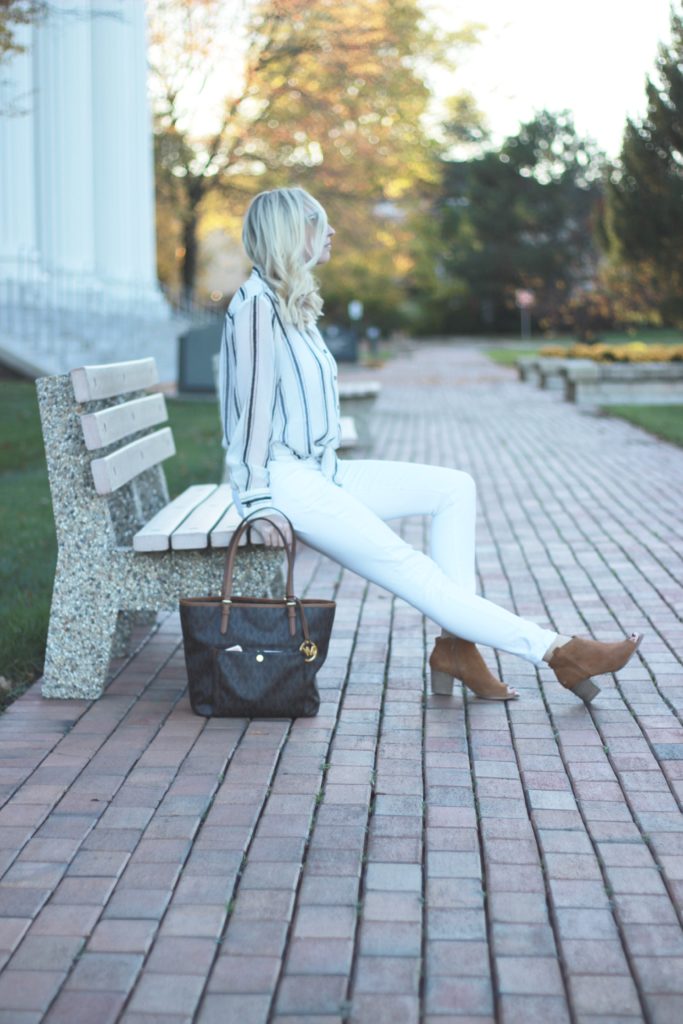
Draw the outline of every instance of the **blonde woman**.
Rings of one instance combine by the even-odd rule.
[[[243,243],[254,269],[234,297],[227,312],[221,347],[220,406],[233,497],[240,512],[281,510],[291,521],[297,535],[307,544],[410,603],[443,628],[430,657],[432,690],[450,694],[456,678],[483,699],[509,700],[520,695],[491,674],[475,644],[484,644],[521,657],[538,666],[549,664],[560,683],[588,702],[599,692],[590,677],[622,668],[641,641],[635,634],[615,644],[565,636],[521,618],[475,594],[475,483],[466,472],[436,466],[377,460],[339,460],[335,452],[340,442],[337,367],[316,325],[323,309],[313,268],[330,260],[334,232],[321,205],[301,188],[284,188],[260,193],[251,202],[244,221]],[[387,525],[387,519],[423,513],[432,516],[429,556],[411,547]],[[274,527],[258,524],[266,545],[282,543]],[[288,523],[275,513],[271,516],[288,535]]]

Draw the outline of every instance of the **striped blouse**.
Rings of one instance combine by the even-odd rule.
[[[267,463],[277,453],[304,459],[313,457],[321,462],[323,472],[333,479],[336,468],[336,449],[340,442],[339,407],[336,363],[316,326],[301,330],[283,321],[273,291],[256,268],[234,296],[226,313],[220,351],[219,394],[224,446],[232,485],[243,507],[251,509],[272,504]]]

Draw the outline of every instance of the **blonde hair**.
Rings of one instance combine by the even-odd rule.
[[[322,206],[305,190],[298,188],[280,188],[262,192],[253,198],[249,206],[243,223],[242,240],[247,254],[277,296],[284,319],[301,328],[312,325],[321,314],[323,305],[312,269],[318,263],[326,241],[328,224],[326,214]]]

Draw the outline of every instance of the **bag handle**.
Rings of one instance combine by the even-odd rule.
[[[284,513],[278,512],[286,521],[290,528],[292,540],[290,546],[281,528],[267,516],[262,515],[258,509],[246,515],[233,534],[227,549],[221,592],[222,613],[220,631],[222,635],[226,633],[232,600],[234,565],[240,540],[243,534],[256,522],[260,520],[267,521],[276,530],[283,542],[287,558],[287,572],[285,588],[285,602],[287,606],[289,621],[290,635],[294,636],[296,632],[296,610],[297,600],[294,594],[293,576],[296,551],[296,540],[292,523]]]

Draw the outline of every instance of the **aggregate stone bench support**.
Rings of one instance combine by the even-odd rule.
[[[170,500],[162,466],[153,465],[108,495],[96,493],[91,465],[93,455],[86,447],[80,414],[92,413],[110,403],[96,400],[77,405],[70,375],[38,379],[37,386],[58,546],[58,556],[48,634],[42,692],[45,697],[96,698],[102,693],[112,652],[120,653],[133,621],[149,620],[150,613],[175,607],[179,597],[218,593],[225,553],[221,548],[143,553],[133,551],[133,536]],[[236,590],[254,596],[281,592],[281,550],[251,547],[238,550],[235,573]],[[139,369],[139,388],[155,383]],[[111,445],[96,453],[101,461],[111,453]],[[139,398],[143,395],[134,393],[126,397]]]
[[[135,553],[131,550],[108,550],[106,565],[91,556],[95,553],[91,550],[74,564],[73,550],[60,550],[53,594],[42,692],[45,697],[96,698],[101,694],[108,669],[119,611],[134,612],[173,608],[181,595],[194,596],[219,593],[222,576],[225,552],[221,549],[150,554]],[[262,548],[238,552],[234,576],[236,592],[264,595],[274,590],[274,574],[279,581],[280,555],[276,552]]]

